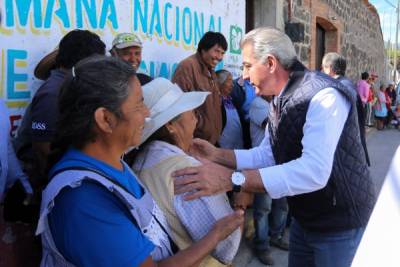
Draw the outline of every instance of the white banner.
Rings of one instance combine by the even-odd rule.
[[[159,76],[170,78],[180,60],[192,54],[196,51],[197,44],[204,33],[210,30],[222,32],[228,41],[228,49],[223,62],[216,68],[225,68],[232,72],[235,78],[240,74],[241,57],[239,43],[244,34],[245,22],[245,0],[220,0],[216,1],[208,0],[109,0],[0,0],[1,17],[0,34],[0,98],[4,98],[10,110],[13,135],[20,123],[24,109],[28,104],[42,81],[36,79],[33,75],[33,70],[42,57],[54,49],[63,35],[76,28],[90,30],[98,34],[106,44],[108,50],[115,35],[122,32],[133,32],[138,33],[144,43],[143,58],[139,71],[155,77]]]

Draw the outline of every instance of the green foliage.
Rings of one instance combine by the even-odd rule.
[[[395,50],[397,51],[386,49],[386,56],[387,54],[389,64],[394,65],[393,62],[394,64],[394,57],[397,52],[397,68],[399,71],[400,67],[400,50]]]
[[[400,50],[395,50],[397,51],[386,49],[386,54],[388,57],[388,59],[389,57],[392,61],[395,55],[396,52],[397,54],[398,59],[400,56]]]

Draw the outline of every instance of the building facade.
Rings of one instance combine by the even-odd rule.
[[[291,38],[294,43],[298,57],[309,69],[320,69],[323,55],[328,52],[337,52],[347,58],[347,76],[355,81],[359,79],[361,73],[365,71],[376,73],[384,82],[386,75],[384,42],[380,25],[380,21],[376,8],[366,0],[251,0],[247,0],[247,19],[246,26],[248,30],[255,27],[264,26],[273,26],[285,31]]]

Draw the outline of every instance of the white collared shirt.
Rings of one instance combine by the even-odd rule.
[[[259,146],[249,150],[235,150],[237,169],[241,170],[248,169],[259,169],[263,184],[266,191],[273,199],[278,198],[312,192],[321,189],[327,184],[332,168],[334,158],[334,154],[351,106],[350,102],[337,90],[333,88],[326,88],[317,93],[311,100],[306,116],[306,121],[303,127],[303,136],[302,143],[303,149],[301,157],[283,164],[275,165],[275,161],[273,155],[269,138],[268,126],[266,128],[265,137]]]

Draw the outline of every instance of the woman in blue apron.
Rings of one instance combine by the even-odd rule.
[[[164,216],[145,187],[139,182],[135,175],[121,159],[124,152],[139,144],[145,119],[149,114],[148,108],[144,105],[141,87],[134,71],[130,65],[117,59],[101,56],[96,56],[79,62],[67,77],[62,86],[59,97],[59,119],[50,159],[49,183],[44,191],[37,234],[41,234],[43,247],[42,266],[195,266],[215,248],[220,240],[224,239],[243,222],[243,212],[236,212],[219,220],[205,237],[182,251],[178,251],[170,236],[169,230]]]

